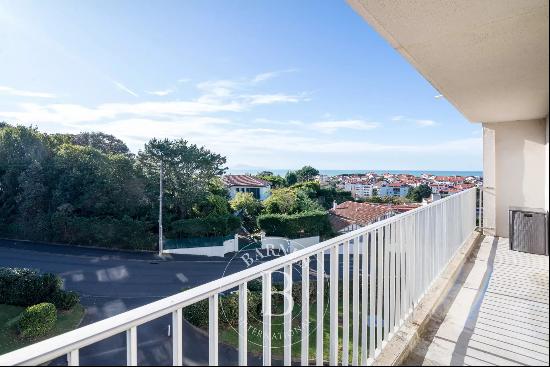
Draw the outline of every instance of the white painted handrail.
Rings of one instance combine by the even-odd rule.
[[[476,189],[470,189],[307,248],[303,249],[177,294],[1,356],[0,365],[38,365],[66,354],[70,365],[79,365],[79,349],[123,332],[127,335],[127,365],[137,365],[137,327],[165,315],[172,314],[173,326],[173,365],[182,365],[181,331],[182,308],[205,299],[209,299],[209,363],[218,364],[218,294],[239,287],[239,322],[241,334],[239,341],[239,364],[246,365],[246,282],[262,277],[263,286],[264,336],[264,365],[271,365],[271,276],[274,270],[292,274],[291,265],[302,264],[302,274],[309,276],[310,260],[317,259],[317,285],[324,282],[324,257],[329,253],[330,292],[329,303],[330,329],[329,346],[324,345],[322,333],[317,333],[317,348],[315,361],[318,365],[326,362],[348,364],[347,352],[351,350],[353,364],[366,364],[372,362],[410,314],[412,310],[476,226]],[[347,351],[344,358],[339,353],[339,327],[338,300],[339,296],[339,270],[343,271],[342,284],[346,289],[341,293],[346,299],[343,303],[344,312],[343,323],[347,335],[342,337],[342,350]],[[324,314],[324,286],[317,286],[317,315]],[[350,276],[352,280],[352,347],[350,350],[349,290]],[[291,342],[290,318],[286,318],[284,325],[285,342]],[[301,364],[310,362],[307,347],[302,347]],[[289,362],[293,356],[289,345],[284,351],[284,361]],[[310,333],[307,320],[302,319],[302,333]],[[317,317],[317,330],[324,330],[323,317]],[[309,302],[303,302],[303,315],[309,316]],[[305,291],[309,290],[309,278],[305,277],[302,286]],[[343,256],[344,269],[340,267],[339,256]],[[309,341],[309,335],[302,335],[302,340]],[[329,359],[325,360],[324,351],[329,351]],[[292,286],[292,278],[284,277]]]

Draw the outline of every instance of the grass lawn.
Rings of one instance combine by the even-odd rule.
[[[75,329],[80,323],[84,315],[84,308],[79,304],[67,311],[58,311],[58,320],[53,330],[43,337],[32,341],[24,340],[19,338],[13,326],[10,327],[10,322],[22,312],[26,307],[22,307],[0,304],[0,355],[4,354],[9,352],[48,338]]]
[[[261,355],[263,347],[263,325],[261,321],[248,317],[248,351],[255,354]],[[291,330],[292,340],[292,358],[299,361],[301,354],[302,333],[301,326],[301,305],[294,304]],[[282,359],[284,343],[283,336],[283,316],[272,316],[272,354],[274,358]],[[314,360],[316,355],[316,333],[317,307],[316,303],[309,303],[309,356],[310,360]],[[325,294],[323,320],[324,360],[328,360],[329,356],[330,319],[329,304],[329,299],[327,294]],[[238,348],[238,332],[234,329],[230,327],[224,328],[220,327],[219,334],[219,341]],[[340,292],[338,312],[339,324],[339,360],[341,360],[342,352],[343,324],[342,326],[343,312],[342,294]],[[350,298],[349,315],[349,320],[350,324],[349,333],[349,360],[351,363],[352,355],[352,314],[353,312]],[[361,353],[361,344],[359,340],[358,347],[360,356]],[[359,338],[361,338],[361,326],[359,326]],[[279,305],[274,306],[281,311]]]

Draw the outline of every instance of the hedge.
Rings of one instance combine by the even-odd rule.
[[[43,302],[51,302],[59,309],[65,310],[71,308],[79,302],[79,296],[73,292],[64,291],[62,288],[62,280],[56,275],[49,273],[41,274],[35,270],[23,268],[0,268],[0,304],[6,304],[26,307]]]
[[[230,214],[226,215],[212,215],[202,218],[198,218],[186,219],[175,221],[171,224],[171,228],[167,232],[166,236],[169,238],[204,237],[211,236],[225,236],[233,233],[240,228],[241,224],[240,218]]]
[[[156,236],[151,232],[153,225],[149,222],[137,220],[126,216],[120,219],[109,217],[82,217],[58,212],[53,215],[51,221],[51,241],[72,244],[88,245],[105,247],[110,248],[135,249],[141,249],[152,250],[156,249]]]
[[[56,307],[50,303],[41,303],[29,307],[20,315],[18,322],[18,329],[20,337],[27,339],[34,339],[45,335],[52,330],[56,323],[57,319],[57,314]]]
[[[258,226],[268,235],[292,238],[296,238],[319,235],[331,234],[331,229],[327,213],[319,211],[307,212],[289,215],[285,214],[263,214],[258,217]]]

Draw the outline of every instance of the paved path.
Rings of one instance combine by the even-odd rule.
[[[549,365],[549,260],[547,256],[534,255],[510,251],[508,240],[491,237],[485,237],[478,250],[465,265],[455,284],[430,321],[427,333],[404,364],[409,365]]]
[[[37,268],[42,272],[50,272],[58,274],[64,279],[66,289],[77,291],[81,294],[81,302],[87,308],[83,326],[140,306],[181,291],[182,287],[193,287],[220,278],[226,269],[230,258],[212,258],[192,256],[172,256],[162,259],[151,253],[136,253],[40,244],[36,243],[0,240],[0,266]],[[172,356],[171,339],[168,335],[168,326],[171,322],[171,317],[167,316],[146,324],[138,328],[138,339],[139,347],[138,364],[143,365],[170,365]],[[126,364],[125,335],[118,335],[81,350],[81,363],[97,365]],[[208,363],[208,337],[186,323],[183,336],[185,365],[199,365]],[[220,345],[220,364],[237,364],[237,356],[236,349]],[[233,261],[226,274],[232,273],[246,268],[246,264],[241,261]],[[250,357],[250,365],[262,362],[258,358]]]

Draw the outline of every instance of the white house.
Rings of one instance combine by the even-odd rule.
[[[356,198],[362,198],[369,197],[373,196],[373,186],[369,184],[363,183],[359,182],[361,183],[345,183],[344,188],[345,191],[347,191],[351,192],[353,197]]]
[[[224,184],[229,191],[230,197],[234,198],[238,192],[248,192],[252,193],[255,198],[263,201],[270,196],[271,185],[269,182],[250,175],[227,175],[222,177],[222,180]]]
[[[407,185],[400,182],[394,182],[389,184],[385,183],[377,183],[378,196],[383,197],[387,196],[392,197],[405,197],[408,193],[411,187]]]

